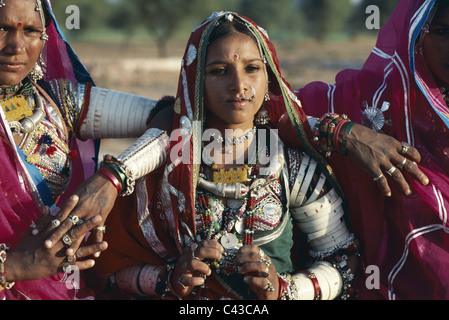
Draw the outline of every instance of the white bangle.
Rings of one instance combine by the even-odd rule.
[[[299,273],[292,275],[292,278],[295,283],[297,290],[295,297],[295,300],[314,300],[315,294],[315,289],[311,279],[304,273]]]

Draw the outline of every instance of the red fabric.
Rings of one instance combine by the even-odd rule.
[[[435,1],[411,0],[402,0],[379,35],[376,47],[361,70],[346,70],[338,74],[335,85],[314,82],[297,92],[307,114],[318,117],[327,112],[346,113],[352,121],[363,122],[363,102],[367,101],[369,106],[380,108],[384,102],[390,102],[390,109],[384,113],[385,118],[392,121],[392,125],[384,125],[383,132],[417,147],[423,158],[420,167],[430,177],[431,185],[424,187],[413,181],[414,194],[406,198],[396,191],[391,198],[383,198],[372,178],[348,160],[337,155],[333,156],[332,163],[349,203],[352,230],[360,238],[364,253],[365,268],[371,264],[380,268],[381,290],[368,290],[364,281],[359,281],[361,298],[416,299],[449,299],[449,275],[447,268],[449,257],[447,226],[447,210],[449,206],[449,138],[447,126],[444,122],[444,114],[439,112],[442,106],[446,107],[422,56],[414,53],[415,41]]]

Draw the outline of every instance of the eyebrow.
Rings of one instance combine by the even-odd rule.
[[[212,66],[215,65],[225,64],[228,63],[229,60],[223,59],[217,59],[207,64],[206,67]],[[247,63],[251,63],[256,61],[264,63],[262,62],[264,61],[260,58],[251,58],[247,59],[241,59],[243,60]]]

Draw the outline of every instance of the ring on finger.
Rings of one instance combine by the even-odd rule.
[[[259,277],[268,278],[269,276],[269,267],[268,267],[263,271],[259,272]]]
[[[70,273],[72,270],[72,265],[70,263],[66,262],[65,262],[62,267],[63,272],[66,273]]]
[[[375,182],[377,182],[381,180],[384,176],[382,173],[381,175],[380,175],[372,180]]]
[[[261,258],[259,261],[263,263],[268,267],[270,266],[272,262],[271,259],[267,258]]]
[[[407,158],[404,158],[404,159],[400,164],[396,165],[397,168],[401,170],[403,169],[407,161]]]
[[[76,255],[71,255],[73,256],[69,256],[67,259],[67,262],[72,263],[76,262]]]
[[[179,285],[181,285],[184,290],[186,287],[186,285],[182,282],[181,278],[184,276],[180,276],[178,279],[178,281],[177,281]]]
[[[72,241],[69,235],[68,234],[64,234],[62,238],[63,243],[68,246],[71,246],[72,245]]]
[[[104,235],[106,232],[106,226],[99,226],[94,229],[101,231]]]
[[[407,154],[408,151],[410,147],[410,145],[404,142],[401,143],[402,148],[400,152],[402,154]]]
[[[70,215],[69,218],[70,222],[71,220],[72,225],[74,225],[78,224],[80,220],[78,216],[74,215]]]
[[[391,176],[393,176],[394,172],[398,169],[394,166],[385,172],[387,173],[387,174]]]
[[[60,223],[61,223],[60,220],[56,219],[55,219],[51,221],[52,226],[56,228],[59,227]]]
[[[271,282],[267,279],[267,282],[263,289],[266,291],[270,292],[274,292],[274,288]]]

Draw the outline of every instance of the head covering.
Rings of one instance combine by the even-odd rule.
[[[117,205],[108,218],[108,232],[106,236],[109,246],[96,265],[103,272],[112,272],[126,266],[144,263],[156,265],[165,264],[179,255],[183,246],[182,235],[187,235],[190,231],[195,235],[195,193],[201,160],[203,124],[205,111],[204,100],[204,78],[206,57],[210,35],[216,27],[226,19],[235,20],[245,25],[254,36],[266,61],[271,99],[264,104],[269,114],[272,128],[276,129],[277,124],[283,117],[295,131],[293,141],[304,148],[319,164],[332,180],[332,173],[324,160],[312,146],[311,130],[301,106],[289,84],[282,77],[275,49],[264,30],[249,19],[232,12],[215,12],[193,31],[187,45],[182,61],[175,107],[171,148],[165,168],[148,176],[146,182],[137,182],[136,196],[118,200]]]
[[[352,229],[363,242],[365,267],[375,266],[380,268],[380,290],[366,288],[364,281],[359,281],[361,297],[400,299],[449,299],[449,274],[445,266],[449,263],[447,217],[449,205],[449,160],[448,109],[419,48],[419,40],[432,14],[436,0],[401,0],[391,17],[379,34],[377,44],[361,70],[345,70],[337,75],[335,84],[313,83],[297,92],[307,114],[319,117],[327,112],[346,113],[351,120],[364,124],[416,147],[422,155],[421,169],[430,179],[430,185],[425,187],[413,180],[414,195],[407,197],[403,196],[393,188],[393,197],[385,198],[380,192],[372,177],[353,164],[350,160],[335,155],[331,163],[342,185],[349,204]]]
[[[41,214],[43,203],[39,193],[17,150],[7,122],[3,117],[0,124],[0,154],[2,173],[0,184],[0,242],[4,243],[13,248],[18,244],[23,235]],[[44,81],[49,81],[53,79],[67,79],[75,83],[80,82],[92,82],[88,72],[82,65],[65,39],[52,13],[50,1],[46,0],[44,2],[52,16],[46,31],[49,37],[42,54],[46,67]],[[3,290],[0,294],[0,299],[17,299],[74,299],[86,297],[86,293],[81,291],[70,281],[62,281],[64,275],[57,275],[45,279],[33,281],[21,281],[16,283],[12,290]],[[69,190],[73,190],[78,184],[94,173],[96,148],[93,142],[82,142],[71,139],[71,150],[78,148],[79,157],[73,164],[73,170],[77,173],[72,180]],[[73,279],[79,280],[79,272]]]

